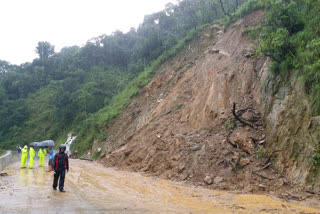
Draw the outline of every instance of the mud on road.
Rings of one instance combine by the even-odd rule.
[[[71,170],[66,176],[65,188],[67,192],[61,193],[52,189],[53,172],[46,172],[46,168],[40,167],[36,165],[34,169],[20,169],[18,162],[10,165],[4,171],[9,175],[0,177],[0,212],[3,213],[300,213],[320,213],[320,210],[310,208],[283,202],[279,199],[261,195],[240,195],[228,192],[210,190],[206,189],[187,186],[169,181],[149,177],[145,177],[136,173],[124,172],[104,167],[97,163],[72,159],[70,162]]]

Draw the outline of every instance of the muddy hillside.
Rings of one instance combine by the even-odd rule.
[[[280,129],[273,124],[280,123],[274,105],[272,86],[265,83],[273,77],[268,74],[267,68],[269,63],[268,59],[252,57],[254,53],[253,42],[243,32],[243,28],[257,25],[263,16],[262,11],[257,11],[235,22],[232,27],[225,29],[218,25],[213,25],[206,28],[176,56],[169,60],[160,67],[152,81],[133,99],[129,105],[115,121],[105,129],[108,136],[107,141],[93,144],[93,152],[101,147],[103,152],[100,161],[107,166],[113,166],[125,170],[137,171],[167,179],[185,181],[193,184],[228,190],[241,190],[245,192],[274,191],[291,188],[293,183],[298,180],[293,175],[299,169],[294,164],[288,165],[291,154],[289,150],[287,156],[279,158],[279,154],[284,154],[284,145],[280,148],[274,145],[274,135]],[[302,184],[306,179],[300,179]],[[288,137],[283,134],[279,136]]]

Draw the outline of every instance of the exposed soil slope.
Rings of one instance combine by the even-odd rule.
[[[263,147],[265,140],[265,130],[259,109],[260,91],[260,81],[259,76],[267,69],[268,61],[264,59],[252,59],[252,41],[242,34],[244,27],[257,25],[262,16],[262,11],[257,11],[237,21],[230,29],[226,30],[217,25],[208,27],[180,53],[161,66],[153,79],[130,104],[126,110],[106,129],[108,136],[108,141],[94,144],[94,150],[101,147],[104,152],[100,161],[107,166],[115,166],[121,169],[138,171],[168,179],[183,180],[196,184],[216,188],[248,192],[265,190],[276,191],[280,188],[287,188],[289,183],[286,178],[276,173],[271,164],[272,154],[265,154]],[[234,102],[236,106],[235,113],[243,122],[239,121],[232,113]]]

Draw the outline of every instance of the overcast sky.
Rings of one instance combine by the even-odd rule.
[[[140,23],[142,23],[144,15],[150,14],[161,10],[165,8],[166,3],[171,2],[175,3],[175,0],[0,0],[0,59],[7,61],[13,64],[18,64],[31,61],[36,58],[35,49],[39,41],[47,41],[54,45],[57,53],[62,47],[76,45],[84,45],[90,38],[105,34],[109,34],[117,30],[127,32],[132,27],[137,28]]]

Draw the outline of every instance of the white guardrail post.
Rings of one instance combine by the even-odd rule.
[[[7,166],[11,163],[12,159],[13,156],[12,151],[7,151],[6,154],[0,157],[0,171],[1,171]]]

